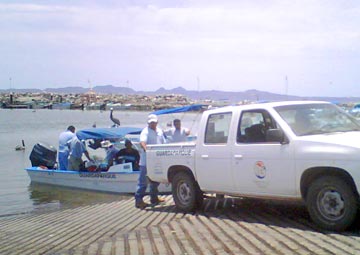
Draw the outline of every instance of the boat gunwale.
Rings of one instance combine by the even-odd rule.
[[[100,174],[98,173],[104,174],[108,173],[111,174],[115,174],[119,175],[128,174],[132,175],[135,174],[139,174],[140,172],[141,171],[123,172],[109,172],[111,171],[103,172],[98,172],[80,171],[67,170],[51,169],[38,169],[38,167],[28,167],[30,168],[25,168],[26,171],[37,172],[49,172],[53,173],[53,172],[57,173],[72,174],[76,174],[76,175],[85,173],[89,174],[93,173],[94,174]]]

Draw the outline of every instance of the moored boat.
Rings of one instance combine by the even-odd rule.
[[[89,171],[76,171],[57,169],[55,162],[56,160],[56,149],[51,146],[43,144],[34,145],[35,157],[33,152],[30,156],[33,167],[25,168],[32,182],[63,186],[96,191],[119,193],[135,193],[139,175],[139,171],[133,171],[131,163],[125,163],[115,164],[107,169],[107,171],[103,171],[103,161],[100,159],[95,161],[96,168]],[[136,137],[143,129],[134,127],[119,127],[115,128],[92,128],[80,130],[76,134],[80,140],[85,140],[86,144],[95,151],[101,147],[96,146],[100,141],[109,140],[113,142],[117,147],[121,147],[125,138],[131,138],[135,147],[138,141]],[[171,192],[171,185],[159,184],[159,193],[166,193]]]
[[[31,180],[31,182],[48,184],[61,186],[105,192],[118,193],[135,193],[137,185],[137,180],[139,175],[139,171],[125,171],[113,172],[110,170],[107,172],[94,172],[74,171],[51,169],[43,169],[40,167],[28,167],[26,170]],[[171,186],[162,184],[159,184],[159,193],[167,193],[171,191]]]

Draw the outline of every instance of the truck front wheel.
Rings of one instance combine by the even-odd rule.
[[[172,192],[175,203],[177,207],[182,211],[187,212],[191,212],[195,210],[199,206],[202,204],[203,195],[201,191],[193,177],[188,174],[184,172],[178,172],[174,177],[172,183]]]
[[[309,188],[306,201],[309,213],[313,221],[322,228],[329,230],[338,231],[344,230],[354,222],[357,212],[357,198],[351,186],[339,177],[333,176],[325,176],[314,181]]]

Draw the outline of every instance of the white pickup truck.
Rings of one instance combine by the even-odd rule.
[[[186,212],[192,211],[201,206],[204,193],[224,194],[234,196],[274,199],[303,199],[313,221],[323,228],[330,230],[341,231],[350,226],[356,218],[359,198],[360,172],[360,124],[334,104],[323,102],[295,101],[245,105],[241,106],[231,106],[205,111],[200,122],[196,141],[173,144],[149,145],[147,152],[148,175],[151,180],[164,183],[171,183],[173,196],[176,206]]]

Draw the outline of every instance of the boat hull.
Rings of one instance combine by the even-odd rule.
[[[27,172],[32,182],[77,188],[96,191],[116,193],[135,193],[136,189],[139,172],[81,172],[75,171],[53,170],[42,169],[38,167],[31,167],[26,169]],[[160,193],[171,193],[171,185],[160,184],[158,189]]]

